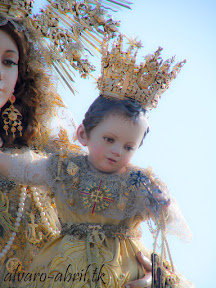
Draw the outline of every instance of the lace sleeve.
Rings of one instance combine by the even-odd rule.
[[[174,197],[170,195],[166,185],[153,173],[151,168],[147,169],[139,172],[142,174],[141,180],[143,185],[144,186],[140,185],[141,193],[143,197],[143,201],[140,201],[139,205],[142,210],[141,214],[145,220],[146,216],[146,210],[150,211],[150,215],[154,222],[161,217],[160,216],[161,210],[164,209],[162,204],[166,204],[167,201],[170,201],[170,204],[167,209],[166,214],[166,229],[167,233],[172,234],[183,240],[187,241],[191,240],[192,236],[191,232],[187,223]],[[154,199],[159,195],[161,200],[159,202]]]
[[[171,203],[168,209],[167,229],[167,233],[175,235],[182,240],[186,241],[190,241],[192,237],[192,234],[188,225],[174,197],[170,196],[169,196]]]
[[[168,207],[166,225],[166,229],[167,233],[172,234],[176,236],[180,239],[186,241],[190,241],[192,237],[192,234],[188,225],[185,218],[184,217],[180,208],[177,203],[177,202],[173,196],[169,194],[168,188],[167,188],[166,184],[162,182],[159,178],[152,174],[153,180],[157,187],[160,189],[165,200],[169,199],[170,200],[170,204]]]
[[[12,160],[9,168],[8,175],[10,179],[11,180],[17,183],[21,183],[27,185],[46,185],[47,181],[47,167],[48,159],[46,156],[42,156],[37,154],[32,151],[29,151],[22,154],[13,154],[12,156]]]

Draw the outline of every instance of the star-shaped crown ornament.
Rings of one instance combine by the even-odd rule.
[[[160,46],[154,54],[150,54],[144,57],[144,62],[136,65],[136,59],[138,51],[143,45],[135,39],[129,39],[120,34],[112,44],[112,48],[109,50],[110,38],[105,36],[101,50],[102,55],[101,66],[101,76],[97,79],[97,84],[101,94],[107,97],[112,97],[120,99],[126,99],[128,98],[136,100],[141,104],[143,108],[150,110],[156,107],[161,96],[169,87],[172,80],[176,78],[182,67],[186,62],[186,60],[174,64],[175,56],[165,61],[160,57],[162,49]],[[123,50],[123,39],[125,38],[129,40],[129,45],[125,53]]]

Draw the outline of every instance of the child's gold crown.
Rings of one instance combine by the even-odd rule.
[[[0,7],[0,13],[3,13],[9,15],[7,16],[20,17],[25,17],[31,14],[34,1],[35,0],[1,0]]]
[[[168,89],[171,82],[177,76],[186,60],[178,63],[177,62],[170,72],[170,67],[174,61],[174,57],[163,62],[163,60],[160,55],[162,49],[160,46],[154,54],[150,54],[145,57],[145,63],[135,64],[138,50],[142,47],[141,42],[137,42],[136,40],[129,40],[129,46],[126,52],[122,52],[123,44],[123,35],[119,35],[116,42],[113,43],[111,51],[109,53],[109,38],[105,38],[102,46],[101,75],[98,80],[97,84],[101,94],[108,97],[115,97],[121,99],[125,99],[129,98],[137,100],[146,109],[151,109],[156,107],[162,93],[163,93]]]

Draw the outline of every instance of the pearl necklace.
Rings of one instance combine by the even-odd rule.
[[[30,190],[32,191],[33,197],[33,198],[38,209],[40,213],[41,217],[42,220],[45,226],[49,232],[53,234],[53,236],[58,236],[60,234],[60,230],[56,229],[53,228],[48,220],[48,217],[47,219],[46,214],[43,209],[42,205],[40,201],[39,194],[36,187],[31,187]]]
[[[25,201],[27,193],[26,188],[27,187],[22,187],[21,189],[19,205],[18,212],[15,214],[17,215],[16,219],[15,224],[14,224],[18,231],[18,228],[20,225],[21,218],[24,210]],[[17,232],[12,232],[11,236],[0,254],[0,259],[4,257],[4,256],[10,249],[11,245],[12,245],[15,238]]]
[[[56,229],[56,230],[53,228],[49,222],[45,212],[44,211],[42,205],[40,201],[39,194],[37,191],[38,190],[34,187],[31,187],[30,190],[31,190],[33,194],[33,198],[37,207],[39,211],[43,222],[48,231],[49,232],[53,234],[53,236],[56,236],[60,234],[60,230]],[[17,215],[16,220],[14,225],[17,229],[18,230],[24,209],[26,197],[27,195],[27,191],[26,187],[22,187],[19,199],[20,198],[18,206],[19,206],[18,211],[16,214]],[[6,253],[10,250],[11,245],[12,245],[17,233],[18,232],[12,232],[11,236],[3,249],[0,253],[0,259],[4,257]]]

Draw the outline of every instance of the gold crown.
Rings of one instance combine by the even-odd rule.
[[[7,16],[16,17],[26,17],[31,14],[34,1],[35,0],[1,0],[0,7],[0,13],[3,13],[9,15]]]
[[[121,99],[125,99],[129,98],[134,99],[141,103],[142,107],[146,109],[151,109],[156,107],[160,98],[162,93],[163,93],[168,89],[171,82],[177,75],[180,71],[186,60],[180,62],[174,65],[174,57],[163,62],[163,60],[160,56],[162,49],[160,46],[154,54],[150,54],[144,57],[145,61],[144,63],[136,64],[137,51],[142,47],[141,42],[139,42],[134,39],[129,40],[129,46],[126,52],[123,52],[123,35],[119,35],[117,39],[113,44],[110,53],[109,50],[109,37],[105,37],[101,51],[102,55],[101,66],[101,76],[98,78],[97,83],[101,94],[110,97],[115,97]],[[171,66],[173,66],[171,71],[170,70]]]

